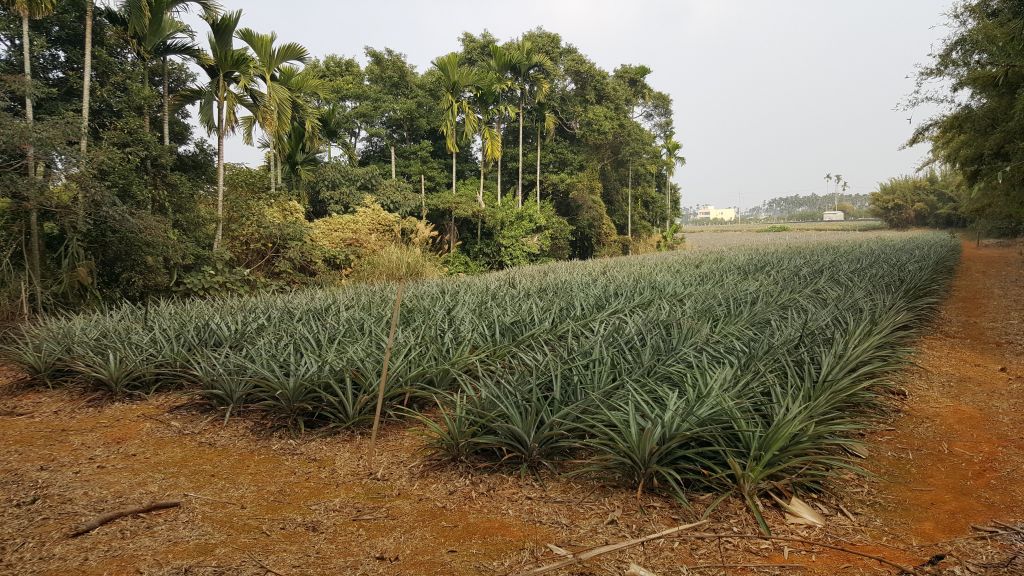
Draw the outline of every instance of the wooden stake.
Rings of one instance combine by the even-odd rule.
[[[376,440],[379,428],[385,394],[385,390],[387,379],[389,364],[395,338],[401,302],[404,289],[404,282],[400,282],[398,286],[397,292],[392,311],[390,329],[385,351],[374,420],[371,435],[371,450],[375,455],[376,451]]]

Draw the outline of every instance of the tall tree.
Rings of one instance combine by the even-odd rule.
[[[538,50],[530,40],[521,39],[510,48],[513,60],[512,75],[514,79],[518,102],[519,136],[517,198],[518,207],[522,207],[523,201],[523,128],[525,107],[529,104],[535,104],[543,100],[547,95],[550,89],[550,83],[547,76],[552,64],[549,58]]]
[[[341,139],[345,133],[346,123],[343,111],[338,105],[333,102],[320,108],[320,136],[326,146],[327,158],[328,163],[332,161],[332,150],[335,142]]]
[[[5,0],[6,4],[20,15],[22,24],[22,43],[26,121],[29,127],[31,139],[31,130],[34,122],[33,105],[33,93],[31,63],[31,45],[29,31],[29,21],[47,16],[53,12],[57,4],[57,0]],[[42,309],[42,277],[41,256],[42,246],[40,236],[37,199],[30,200],[29,215],[30,244],[29,249],[30,267],[37,308]],[[26,147],[26,165],[27,175],[31,179],[36,177],[35,154],[31,141]]]
[[[83,88],[81,122],[80,150],[82,158],[82,163],[86,161],[86,154],[88,145],[90,100],[91,83],[94,5],[94,0],[85,0],[86,11],[85,16],[84,50],[83,59]]]
[[[666,175],[665,183],[666,203],[666,212],[665,229],[667,233],[670,229],[672,207],[671,198],[672,189],[671,180],[674,175],[676,166],[684,166],[686,162],[685,158],[680,154],[682,146],[681,143],[674,139],[674,132],[669,132],[664,135],[662,145],[662,154]]]
[[[452,195],[456,196],[456,158],[461,146],[469,141],[477,132],[478,117],[473,109],[472,96],[478,84],[478,75],[475,70],[462,64],[460,56],[456,53],[451,53],[433,60],[433,66],[439,73],[441,88],[441,99],[439,106],[442,113],[439,131],[444,136],[446,149],[451,154],[452,162],[451,174],[452,182]],[[454,251],[454,212],[453,210],[449,241],[450,249]]]
[[[214,17],[220,12],[220,4],[215,0],[124,0],[117,10],[108,10],[106,14],[108,20],[122,28],[126,34],[129,44],[142,65],[142,87],[147,94],[150,89],[150,64],[156,60],[162,64],[162,82],[161,99],[162,103],[163,141],[165,146],[170,145],[169,128],[170,101],[169,86],[169,60],[173,57],[182,56],[197,60],[199,56],[199,49],[192,40],[193,32],[191,28],[178,19],[179,14],[193,7],[199,7],[207,20]],[[145,131],[150,132],[151,112],[148,104],[144,101],[142,115]]]
[[[536,201],[539,209],[541,200],[541,153],[542,141],[549,141],[554,137],[557,121],[555,114],[550,107],[540,103],[537,108],[535,115],[536,135]]]
[[[287,93],[287,102],[290,108],[286,124],[280,124],[278,129],[279,139],[280,164],[287,172],[292,182],[306,201],[303,183],[306,174],[311,167],[320,164],[319,156],[322,144],[321,112],[314,104],[323,98],[324,83],[316,73],[293,65],[285,65],[278,68],[277,85]],[[279,121],[284,122],[285,118],[280,116]]]
[[[485,67],[477,75],[477,87],[473,100],[477,117],[477,123],[480,146],[480,185],[477,198],[480,208],[485,207],[484,194],[484,187],[486,167],[489,163],[500,160],[502,153],[502,144],[496,118],[506,113],[503,107],[501,94],[504,88],[506,80],[497,76]]]
[[[490,49],[490,56],[485,62],[484,67],[490,73],[489,90],[494,94],[494,100],[492,104],[493,126],[496,133],[499,149],[503,148],[503,133],[505,122],[515,117],[518,109],[514,104],[509,101],[509,95],[514,91],[515,85],[512,74],[516,64],[515,55],[509,50],[497,44],[491,44]],[[497,204],[501,205],[503,192],[502,187],[502,165],[503,153],[499,153],[496,160],[497,187]]]
[[[278,81],[284,67],[293,64],[309,62],[309,51],[300,44],[293,42],[277,45],[277,33],[259,33],[247,27],[236,32],[237,37],[249,46],[255,58],[253,70],[253,82],[247,88],[252,116],[243,120],[245,142],[252,145],[252,132],[254,125],[258,125],[267,136],[271,156],[280,166],[281,158],[281,148],[290,138],[291,126],[294,102],[292,92],[286,87],[280,85]],[[275,188],[272,170],[271,189]]]
[[[224,209],[224,148],[226,136],[237,129],[239,122],[237,111],[239,107],[248,103],[242,90],[251,83],[255,63],[247,47],[236,48],[234,44],[235,33],[243,11],[238,10],[215,15],[208,15],[205,19],[210,28],[208,35],[209,52],[201,55],[199,62],[208,78],[207,84],[190,92],[187,98],[199,101],[199,120],[206,130],[217,135],[217,222],[213,245],[214,252],[220,248],[223,235]]]

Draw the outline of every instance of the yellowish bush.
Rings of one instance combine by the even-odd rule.
[[[414,247],[399,245],[390,245],[377,252],[368,254],[356,263],[349,277],[355,280],[373,282],[389,282],[428,279],[442,276],[445,272],[437,257],[433,254]]]

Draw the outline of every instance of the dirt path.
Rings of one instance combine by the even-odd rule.
[[[1024,520],[1024,268],[1019,247],[977,247],[972,243],[965,243],[962,263],[933,333],[921,341],[915,364],[901,379],[910,396],[901,415],[892,425],[896,429],[877,438],[883,454],[869,467],[890,482],[880,487],[885,503],[880,512],[894,530],[904,534],[913,542],[933,542],[964,535],[975,525],[995,520]]]
[[[176,408],[185,400],[173,394],[142,402],[108,404],[67,391],[32,391],[0,396],[0,573],[5,574],[510,574],[530,563],[556,559],[546,544],[577,550],[656,532],[694,517],[671,502],[652,497],[637,501],[628,491],[556,478],[541,484],[528,478],[431,468],[420,453],[422,441],[412,428],[391,427],[382,439],[383,452],[372,458],[363,438],[335,437],[297,441],[256,431],[244,418],[225,425],[205,414]],[[845,489],[842,501],[857,521],[851,522],[830,505],[828,532],[859,549],[914,564],[943,549],[915,545],[964,536],[973,524],[1024,520],[1024,266],[1019,249],[965,247],[964,260],[933,333],[922,341],[915,367],[899,377],[909,396],[891,428],[876,435],[868,465],[881,479]],[[607,557],[578,574],[621,574],[631,560],[659,574],[680,574],[680,565],[753,563],[800,564],[808,569],[774,568],[760,574],[887,574],[878,564],[820,550],[800,550],[754,541],[697,543],[677,540],[659,542]],[[170,498],[182,499],[182,508],[116,521],[76,540],[65,537],[69,527],[108,510]],[[755,531],[740,505],[728,503],[714,514],[713,530]],[[786,527],[774,511],[771,523],[800,537],[825,538],[821,529]],[[750,574],[737,568],[718,568],[701,574]]]

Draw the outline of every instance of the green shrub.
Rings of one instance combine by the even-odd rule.
[[[788,232],[792,230],[791,226],[776,224],[774,224],[757,230],[757,232],[764,233],[777,233]]]

